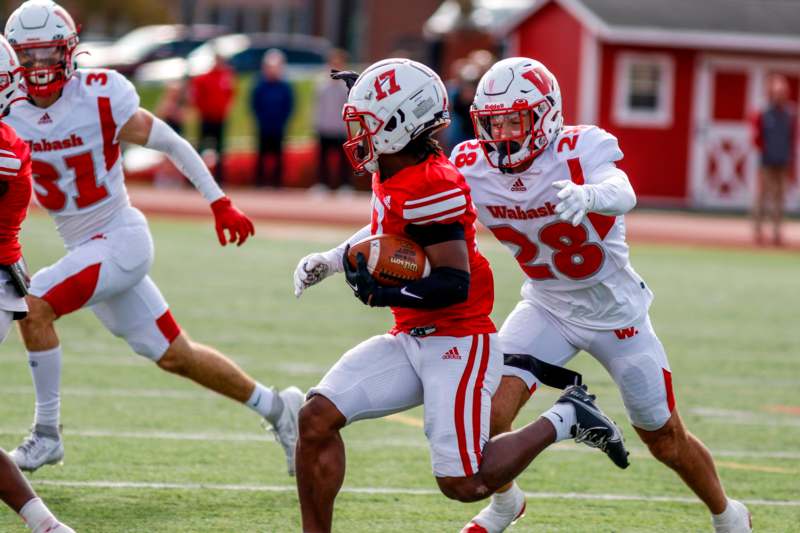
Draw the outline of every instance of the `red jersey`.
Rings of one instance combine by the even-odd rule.
[[[492,333],[497,330],[489,316],[493,307],[493,276],[488,262],[479,252],[475,238],[476,232],[475,226],[476,214],[471,198],[470,189],[462,175],[444,155],[433,155],[417,165],[404,169],[382,183],[377,172],[373,175],[372,186],[373,191],[371,229],[372,234],[391,234],[409,236],[406,231],[408,224],[422,225],[434,223],[459,223],[463,226],[468,249],[471,273],[468,299],[464,302],[444,308],[431,310],[396,307],[391,308],[395,318],[395,326],[389,333],[407,333],[414,328],[435,328],[433,335],[459,337],[484,333]]]
[[[209,121],[223,122],[227,117],[232,104],[235,91],[235,77],[232,69],[224,65],[218,65],[208,72],[193,78],[191,81],[192,99],[202,118]]]
[[[26,216],[32,192],[30,149],[27,144],[17,136],[14,129],[0,121],[0,264],[13,264],[21,258],[21,247],[18,236],[22,223]]]

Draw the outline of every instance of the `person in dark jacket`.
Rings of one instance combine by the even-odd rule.
[[[768,79],[768,105],[755,119],[755,143],[760,152],[760,167],[754,207],[754,221],[755,239],[758,244],[764,244],[762,227],[766,212],[770,206],[773,226],[772,243],[780,247],[783,243],[781,229],[784,206],[784,193],[791,165],[795,157],[797,118],[795,111],[796,104],[789,99],[789,86],[785,77],[775,74]]]
[[[283,182],[283,144],[289,119],[293,111],[294,99],[292,88],[284,78],[285,56],[280,50],[270,49],[265,53],[262,63],[262,76],[254,88],[251,97],[251,104],[258,126],[258,150],[255,173],[257,186],[280,187]],[[265,173],[265,162],[270,170]]]

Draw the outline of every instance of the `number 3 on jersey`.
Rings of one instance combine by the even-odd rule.
[[[551,262],[557,271],[567,277],[578,280],[590,277],[599,271],[603,264],[604,254],[601,246],[588,241],[588,230],[582,225],[575,227],[565,222],[557,222],[543,227],[539,233],[539,240],[554,250]],[[543,263],[533,264],[539,254],[539,247],[528,239],[525,234],[510,226],[497,226],[489,228],[500,242],[512,244],[518,247],[516,258],[522,269],[533,280],[547,280],[556,278],[550,266]]]
[[[98,184],[95,169],[92,152],[88,151],[64,157],[65,166],[74,173],[77,194],[74,198],[77,209],[82,209],[90,206],[102,200],[108,196],[108,191],[104,185]],[[59,187],[58,182],[61,178],[57,168],[43,160],[33,159],[32,164],[33,179],[43,191],[35,189],[36,198],[42,207],[51,211],[63,210],[67,203],[67,194]],[[119,143],[114,140],[116,126],[111,111],[110,99],[101,96],[98,100],[98,107],[103,144],[103,150],[106,161],[106,170],[110,170],[116,162],[119,156]]]

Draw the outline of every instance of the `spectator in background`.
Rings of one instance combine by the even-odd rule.
[[[317,187],[321,189],[335,189],[339,187],[347,191],[352,188],[350,167],[344,154],[342,146],[347,138],[342,119],[342,113],[343,107],[347,100],[347,90],[345,84],[338,80],[331,79],[330,70],[345,70],[348,56],[344,50],[335,49],[329,54],[327,67],[319,81],[316,90],[315,126],[318,138],[318,176],[319,180]],[[336,163],[331,165],[332,159]]]
[[[461,142],[475,138],[475,133],[470,114],[471,106],[476,93],[478,81],[483,74],[477,65],[467,60],[461,67],[458,73],[457,83],[450,95],[451,125],[445,131],[448,135],[447,143],[451,149]]]
[[[155,115],[162,119],[178,134],[182,136],[186,118],[186,107],[185,80],[175,80],[167,83],[155,110]]]
[[[759,245],[764,243],[762,228],[765,215],[771,203],[771,217],[773,225],[772,243],[777,246],[783,245],[781,229],[784,205],[784,192],[790,166],[794,159],[796,142],[796,118],[794,106],[789,99],[789,87],[786,78],[780,75],[772,75],[768,82],[768,107],[756,116],[755,125],[755,143],[760,152],[760,167],[754,209],[755,240]]]
[[[167,82],[155,109],[155,115],[169,125],[178,135],[183,135],[184,131],[187,113],[187,105],[186,82],[185,78]],[[183,175],[167,157],[162,157],[161,162],[156,168],[153,179],[155,187],[169,187],[178,188],[185,185],[186,181]]]
[[[192,100],[200,115],[200,141],[198,149],[202,152],[210,148],[216,151],[216,162],[214,175],[217,182],[222,186],[224,179],[223,173],[224,163],[224,126],[232,105],[235,92],[235,76],[233,71],[227,64],[221,55],[216,54],[214,64],[211,70],[192,79],[191,86]]]
[[[251,104],[258,126],[258,150],[255,173],[257,186],[280,187],[283,182],[283,144],[289,119],[293,111],[294,99],[291,86],[284,78],[285,56],[280,50],[270,49],[265,54],[262,61],[262,76],[254,88],[251,97]],[[269,163],[270,173],[265,173],[265,162]]]

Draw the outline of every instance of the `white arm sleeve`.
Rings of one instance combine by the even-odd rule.
[[[605,163],[593,171],[590,180],[595,183],[588,185],[594,192],[594,202],[591,211],[605,215],[623,215],[631,210],[636,204],[636,195],[625,173],[613,163]]]
[[[371,234],[371,224],[368,224],[359,230],[350,237],[344,241],[338,246],[331,251],[335,250],[339,258],[342,258],[344,254],[344,251],[348,244],[352,245],[370,236]]]
[[[165,154],[178,169],[186,177],[208,202],[214,202],[225,195],[214,179],[200,156],[190,143],[180,136],[169,126],[159,118],[153,116],[153,122],[149,137],[145,147],[160,151]]]

